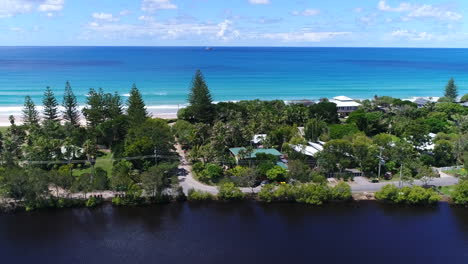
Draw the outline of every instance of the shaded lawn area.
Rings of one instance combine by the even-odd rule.
[[[457,169],[444,171],[444,173],[448,174],[452,176],[465,176],[467,175],[467,171],[463,168],[461,169]]]
[[[452,192],[453,193],[455,186],[442,186],[444,187],[440,187],[439,189],[440,193],[441,191],[444,195],[451,196]]]
[[[107,175],[110,175],[112,171],[113,166],[112,153],[102,153],[103,155],[97,158],[96,161],[95,168],[99,167],[103,169],[107,172]],[[91,168],[89,164],[90,163],[87,163],[87,167],[83,169],[74,169],[73,171],[73,175],[78,176],[84,173],[91,173]]]

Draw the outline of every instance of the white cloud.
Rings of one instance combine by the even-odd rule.
[[[382,11],[395,12],[403,12],[412,10],[413,6],[411,4],[403,2],[404,3],[400,3],[400,5],[396,7],[391,7],[391,6],[387,4],[385,0],[381,0],[378,4],[378,9]]]
[[[114,17],[113,14],[100,12],[101,13],[93,13],[92,16],[95,19],[107,21],[111,22],[118,21],[119,19],[118,17]]]
[[[385,0],[381,0],[378,4],[378,9],[385,12],[404,12],[408,15],[402,18],[403,21],[407,21],[413,18],[431,18],[439,20],[444,20],[457,21],[462,19],[463,15],[459,13],[444,8],[426,4],[422,5],[414,5],[405,2],[401,3],[396,7],[392,7],[387,4]]]
[[[419,41],[423,41],[432,40],[434,37],[435,36],[431,34],[426,32],[418,32],[407,30],[396,30],[392,32],[391,31],[390,35],[397,38],[404,39]]]
[[[0,18],[10,17],[18,14],[22,14],[29,13],[35,10],[42,12],[47,12],[46,15],[50,17],[54,15],[52,12],[56,12],[62,10],[65,4],[65,0],[0,0]]]
[[[229,20],[225,20],[217,24],[213,23],[164,23],[145,20],[145,19],[150,17],[140,18],[149,23],[135,24],[129,24],[107,23],[101,24],[94,22],[88,24],[88,29],[93,32],[97,32],[100,36],[104,36],[110,38],[114,38],[129,37],[133,38],[138,37],[158,37],[162,39],[175,39],[184,38],[190,36],[196,36],[216,40],[221,40],[225,41],[237,38],[241,36],[240,32],[233,27],[233,22]],[[90,36],[86,36],[83,38],[87,38]]]
[[[131,11],[129,10],[124,10],[120,11],[119,15],[120,13],[120,16],[125,16],[131,14]]]
[[[249,3],[252,4],[258,5],[259,4],[270,4],[270,1],[268,0],[249,0]]]
[[[154,12],[158,10],[165,9],[177,9],[177,5],[171,3],[171,0],[143,0],[141,5],[141,9],[146,12],[150,12],[150,13]]]
[[[10,17],[19,14],[26,13],[30,12],[33,8],[33,4],[29,1],[21,0],[1,0],[0,3],[0,18]]]
[[[138,20],[142,21],[151,22],[155,20],[154,17],[150,16],[147,16],[143,15],[139,17],[138,16]]]
[[[289,33],[270,33],[262,34],[262,37],[268,39],[279,40],[285,42],[320,42],[324,40],[331,39],[337,37],[351,34],[351,32],[291,32]]]
[[[320,10],[316,9],[306,9],[302,11],[293,11],[291,14],[295,16],[314,16],[319,14],[320,12]]]
[[[360,7],[356,7],[358,8],[354,8],[353,11],[353,12],[358,13],[362,13],[360,12],[364,11],[364,9]]]
[[[463,15],[459,13],[451,11],[445,10],[429,5],[423,5],[416,8],[408,14],[408,17],[415,18],[436,18],[442,20],[450,20],[457,21],[462,19]]]
[[[43,3],[38,6],[38,10],[42,12],[53,12],[60,11],[63,9],[65,1],[63,0],[45,0]]]

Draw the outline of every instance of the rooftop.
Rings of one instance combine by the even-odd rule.
[[[254,149],[250,156],[251,158],[255,158],[258,153],[270,154],[276,156],[280,156],[283,154],[278,151],[279,150],[273,149]],[[240,151],[247,149],[243,147],[239,147],[237,148],[230,148],[229,150],[233,155],[238,156]]]
[[[346,96],[337,96],[332,98],[334,99],[332,100],[341,101],[353,101],[355,100]]]

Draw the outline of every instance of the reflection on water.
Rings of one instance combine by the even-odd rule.
[[[411,263],[468,263],[468,208],[451,208],[445,204],[432,208],[402,208],[385,206],[370,202],[314,207],[296,204],[266,204],[246,202],[232,203],[172,204],[138,208],[116,208],[109,206],[93,209],[76,209],[0,215],[0,252],[3,260],[25,263],[37,262],[46,263],[234,263],[324,263],[342,262],[357,263]]]

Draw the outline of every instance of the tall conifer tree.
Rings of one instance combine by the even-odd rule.
[[[62,106],[64,107],[63,116],[64,120],[68,121],[71,125],[78,126],[79,124],[79,114],[77,101],[76,97],[73,92],[69,82],[67,80],[66,84],[63,101]]]
[[[58,104],[54,94],[51,89],[50,87],[47,87],[45,92],[44,94],[43,103],[44,111],[43,109],[44,118],[45,120],[50,121],[57,121],[59,117],[58,114]]]
[[[132,89],[131,87],[130,95],[127,101],[127,113],[131,124],[140,124],[144,122],[147,118],[148,114],[146,110],[145,104],[140,93],[135,84],[134,83]]]
[[[35,105],[30,96],[26,96],[23,111],[23,123],[28,126],[37,125],[39,122],[39,114],[37,110],[36,109]]]
[[[458,90],[456,84],[455,86],[455,82],[453,78],[451,78],[448,82],[445,88],[445,97],[450,99],[453,101],[457,98],[458,94]]]
[[[210,92],[203,75],[200,70],[197,70],[192,81],[192,85],[188,100],[190,104],[190,112],[195,122],[211,123],[214,118],[214,107],[212,103],[212,98]]]

